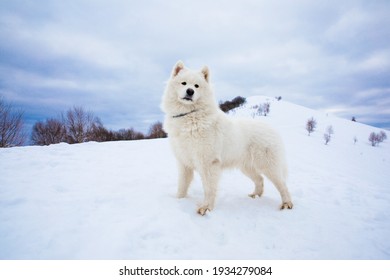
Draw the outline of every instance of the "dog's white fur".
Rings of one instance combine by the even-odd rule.
[[[232,168],[237,167],[255,183],[255,191],[248,196],[254,198],[263,194],[263,174],[272,181],[280,193],[282,201],[281,209],[287,208],[291,209],[293,205],[286,185],[287,169],[284,153],[283,144],[279,135],[271,128],[262,122],[248,119],[229,118],[217,106],[209,82],[209,69],[205,66],[199,71],[194,71],[185,67],[182,61],[178,61],[175,65],[165,90],[161,107],[166,114],[164,125],[164,129],[168,134],[173,150],[178,162],[179,174],[178,191],[177,196],[181,198],[185,197],[193,177],[194,169],[200,174],[204,190],[204,201],[197,211],[202,215],[214,208],[218,183],[221,172],[224,168]]]

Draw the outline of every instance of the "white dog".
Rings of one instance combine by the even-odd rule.
[[[164,129],[168,134],[173,150],[178,162],[179,174],[178,191],[177,196],[181,198],[185,197],[193,177],[194,169],[200,174],[204,190],[204,200],[197,212],[202,215],[214,208],[218,183],[221,172],[224,168],[232,168],[237,167],[255,183],[255,191],[248,196],[254,198],[263,194],[263,174],[274,184],[280,193],[282,201],[280,209],[291,209],[293,205],[286,185],[287,169],[282,141],[278,134],[267,125],[255,120],[230,118],[221,111],[215,101],[209,82],[209,69],[205,66],[198,72],[185,67],[183,62],[179,61],[175,65],[165,90],[161,107],[166,114],[164,125]]]

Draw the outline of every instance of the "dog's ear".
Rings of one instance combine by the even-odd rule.
[[[172,71],[172,78],[178,75],[179,72],[184,69],[184,64],[180,59],[175,65]]]
[[[202,74],[207,82],[209,82],[209,76],[210,76],[209,72],[209,68],[206,66],[204,66],[201,71]]]

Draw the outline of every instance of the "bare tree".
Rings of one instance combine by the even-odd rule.
[[[325,134],[324,135],[325,145],[326,145],[330,142],[332,134],[334,134],[333,126],[331,125],[327,127],[326,130]]]
[[[89,136],[89,141],[105,142],[108,141],[113,141],[117,140],[115,138],[114,132],[111,131],[107,129],[100,123],[101,124],[93,124],[92,130],[90,135]]]
[[[371,132],[368,139],[370,142],[372,146],[376,146],[380,143],[387,139],[387,136],[385,132],[384,131],[380,131],[378,134],[374,132]]]
[[[378,137],[380,142],[382,142],[387,139],[387,136],[385,132],[384,131],[380,131]]]
[[[312,117],[312,118],[307,120],[306,126],[306,130],[307,130],[309,134],[308,133],[309,137],[311,132],[312,133],[315,129],[317,124],[316,120]]]
[[[368,139],[371,143],[372,146],[376,146],[379,142],[378,141],[378,137],[376,133],[375,132],[371,132]]]
[[[255,116],[255,115],[260,116],[267,116],[270,112],[270,106],[271,106],[270,102],[266,102],[261,104],[253,106],[253,107],[251,108],[256,110],[252,115],[253,119]]]
[[[166,138],[167,136],[166,132],[163,129],[163,124],[160,122],[155,122],[150,128],[149,133],[149,137],[150,139],[157,138]]]
[[[262,104],[263,108],[263,112],[264,116],[267,116],[269,114],[270,110],[270,103],[268,102],[266,102]]]
[[[64,124],[60,120],[54,119],[48,119],[44,122],[39,122],[35,123],[33,127],[31,139],[33,144],[38,145],[47,145],[54,144],[66,141],[66,129]]]
[[[71,144],[76,143],[81,143],[91,141],[93,141],[94,129],[103,126],[99,118],[94,116],[93,112],[87,112],[81,107],[74,106],[73,108],[68,110],[64,116],[63,114],[63,123],[65,124],[67,135],[67,142]]]
[[[23,111],[18,109],[13,108],[12,104],[6,103],[1,96],[0,99],[0,147],[5,147],[20,146],[24,144],[26,136],[23,130]]]
[[[325,145],[326,145],[330,142],[331,138],[330,134],[329,133],[325,133],[324,135]]]

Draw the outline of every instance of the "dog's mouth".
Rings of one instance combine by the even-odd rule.
[[[191,101],[193,101],[192,97],[189,97],[187,96],[181,99],[189,101],[193,102]]]

